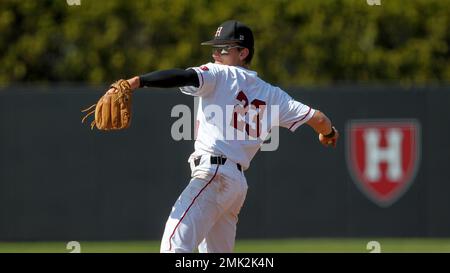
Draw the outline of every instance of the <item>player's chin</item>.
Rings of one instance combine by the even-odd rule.
[[[222,59],[217,55],[213,54],[212,57],[213,58],[215,63],[218,64],[222,64]]]

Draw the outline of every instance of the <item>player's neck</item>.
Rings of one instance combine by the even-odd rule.
[[[248,70],[249,70],[249,64],[245,63],[246,62],[231,64],[227,64],[220,61],[217,61],[217,60],[213,63],[218,64],[232,66],[240,67],[245,69]]]

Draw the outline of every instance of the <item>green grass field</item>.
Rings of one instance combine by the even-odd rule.
[[[367,249],[367,242],[375,240],[379,242],[381,252],[394,253],[421,252],[445,252],[450,253],[450,239],[447,238],[443,239],[405,239],[375,238],[367,239],[363,238],[353,239],[294,239],[272,240],[240,240],[236,242],[235,252],[240,253],[344,253],[367,253],[371,251]],[[81,248],[81,252],[86,253],[155,253],[159,251],[159,241],[137,241],[115,242],[88,242],[80,241]],[[69,253],[71,250],[66,249],[67,242],[0,242],[0,253]]]

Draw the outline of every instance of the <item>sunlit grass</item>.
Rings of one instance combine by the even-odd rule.
[[[348,253],[366,253],[371,251],[366,248],[369,241],[378,241],[380,244],[381,252],[446,252],[450,253],[450,239],[444,238],[445,239],[435,238],[431,239],[405,238],[400,239],[394,238],[363,238],[341,239],[319,238],[305,239],[262,240],[238,240],[236,243],[235,252],[240,253]],[[106,242],[96,242],[80,241],[81,252],[86,253],[155,253],[159,252],[160,241],[128,241]],[[66,248],[68,242],[0,242],[0,253],[68,253],[73,250]]]

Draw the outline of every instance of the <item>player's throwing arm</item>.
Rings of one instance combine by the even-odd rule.
[[[336,147],[337,141],[339,137],[339,133],[337,129],[333,126],[329,118],[325,114],[318,110],[317,109],[313,116],[307,123],[310,126],[319,134],[319,140],[324,146],[329,147]]]

